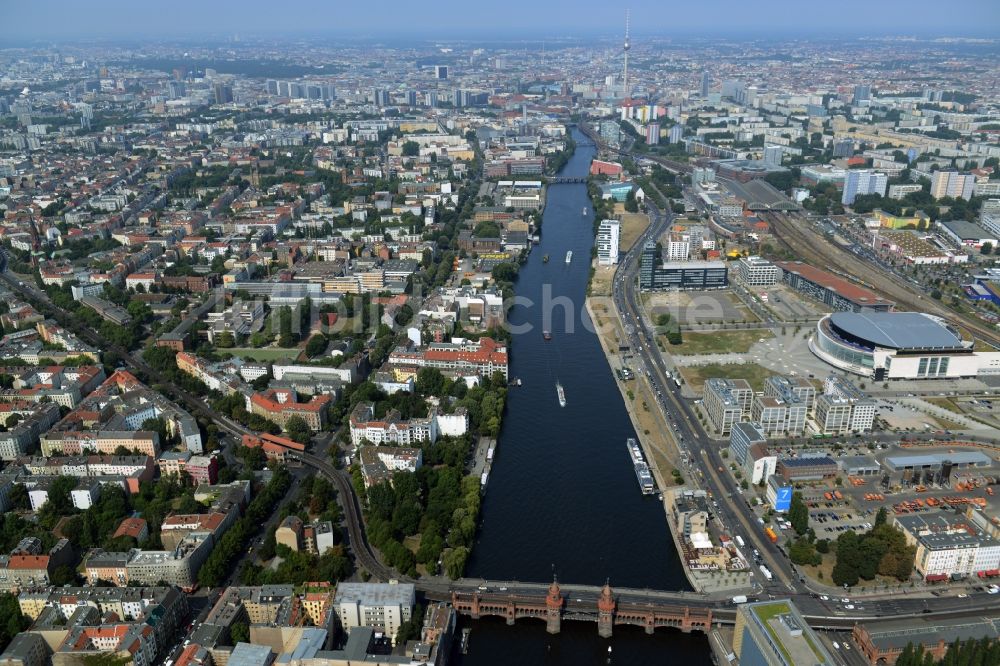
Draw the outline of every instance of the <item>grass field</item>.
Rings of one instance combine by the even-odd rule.
[[[679,355],[715,354],[728,353],[747,353],[752,345],[762,338],[770,338],[774,335],[766,329],[750,329],[746,330],[740,330],[705,332],[684,332],[683,341],[681,345],[667,345],[667,351],[672,354]]]
[[[293,360],[298,356],[301,350],[297,348],[283,348],[269,347],[260,349],[252,348],[236,348],[221,350],[243,358],[258,361]]]
[[[922,400],[957,414],[964,414],[963,410],[959,408],[953,400],[947,397],[923,397]]]
[[[678,367],[688,385],[696,392],[701,392],[707,379],[715,377],[730,379],[746,379],[755,391],[763,390],[763,382],[769,376],[775,374],[773,371],[753,363],[735,364],[725,364],[713,363],[709,364],[683,367]]]
[[[637,239],[649,226],[649,216],[639,213],[623,213],[621,217],[622,221],[621,230],[621,236],[619,245],[620,251],[624,253],[630,249]]]

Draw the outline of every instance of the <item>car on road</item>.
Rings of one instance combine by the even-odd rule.
[[[847,610],[854,610],[855,608],[856,607],[852,604],[848,604],[843,607]]]
[[[823,601],[827,601],[829,600],[829,596],[825,595],[822,595],[818,598]]]

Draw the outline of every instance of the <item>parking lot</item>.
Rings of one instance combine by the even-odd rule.
[[[753,294],[761,300],[778,321],[790,322],[808,320],[814,321],[830,312],[829,308],[818,302],[804,296],[782,283],[778,283],[764,289],[755,290]]]
[[[847,469],[869,469],[867,474],[839,472],[840,486],[832,479],[794,484],[809,509],[809,524],[818,538],[834,540],[847,531],[864,532],[871,529],[879,508],[886,507],[890,516],[907,513],[936,512],[945,510],[963,513],[968,506],[981,506],[988,515],[1000,514],[1000,494],[993,484],[1000,474],[995,461],[992,467],[954,468],[947,483],[917,478],[906,481],[897,473],[887,475],[886,458],[927,454],[954,454],[959,451],[979,451],[995,459],[996,455],[987,449],[954,445],[923,447],[906,447],[881,443],[871,445],[860,443],[850,445],[843,442],[822,447],[808,447],[809,454],[826,452]],[[785,524],[786,516],[775,516],[772,526],[781,537],[794,537],[794,532]],[[802,447],[777,447],[772,452],[778,456],[803,455]],[[757,493],[752,489],[746,497],[749,502]],[[765,507],[761,507],[757,513],[762,514]]]
[[[817,538],[836,539],[841,533],[851,530],[858,532],[870,530],[878,507],[860,507],[853,502],[850,496],[839,490],[831,491],[823,491],[819,489],[803,491],[803,498],[809,509],[810,525],[816,533]],[[834,492],[840,493],[843,498],[837,499]]]

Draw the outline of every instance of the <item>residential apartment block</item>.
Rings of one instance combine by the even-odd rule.
[[[702,405],[709,419],[717,431],[724,435],[729,434],[734,424],[741,421],[750,416],[750,410],[754,395],[749,383],[742,379],[732,379],[710,378],[705,382],[704,395]]]
[[[457,339],[447,343],[433,342],[423,349],[416,349],[408,347],[398,347],[389,355],[389,363],[393,365],[436,368],[449,376],[467,376],[490,377],[497,372],[508,378],[508,357],[507,348],[491,338],[485,337],[477,341]]]
[[[825,380],[823,393],[816,398],[815,420],[821,432],[825,434],[840,434],[850,432],[869,432],[873,427],[875,415],[875,402],[848,380],[836,375],[832,375]]]
[[[774,263],[755,255],[740,258],[736,271],[738,280],[747,287],[761,287],[772,286],[780,280],[780,270]]]
[[[333,402],[332,398],[328,395],[315,395],[307,402],[299,402],[295,391],[288,389],[269,389],[263,392],[255,393],[247,398],[247,409],[252,413],[257,414],[274,422],[285,428],[290,418],[297,416],[305,421],[309,428],[315,431],[322,430],[327,424],[329,409]]]
[[[415,589],[412,584],[396,583],[357,583],[343,582],[338,585],[334,602],[343,627],[349,631],[355,627],[370,627],[382,631],[394,640],[399,626],[410,619],[415,602]]]
[[[608,266],[613,265],[618,263],[619,251],[619,243],[621,224],[618,220],[610,219],[600,221],[596,237],[597,253],[598,265]]]

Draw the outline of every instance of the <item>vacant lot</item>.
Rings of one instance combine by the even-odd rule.
[[[682,325],[733,322],[755,322],[760,320],[733,294],[725,291],[670,291],[642,294],[642,299],[648,314],[655,321],[657,314],[668,313]]]
[[[762,338],[769,338],[773,337],[772,333],[765,329],[739,330],[707,332],[684,332],[683,341],[680,345],[667,345],[665,350],[674,355],[689,355],[735,353],[745,353],[749,351],[750,347]]]
[[[623,213],[621,217],[622,222],[621,235],[619,243],[621,253],[627,252],[630,249],[637,239],[649,226],[649,216],[639,213]]]
[[[755,391],[763,390],[763,381],[775,372],[754,363],[734,364],[725,364],[714,363],[710,364],[682,367],[677,367],[691,389],[699,393],[703,390],[705,381],[710,378],[743,379],[747,380]]]
[[[608,297],[612,295],[612,285],[615,273],[614,266],[598,266],[595,258],[592,269],[593,273],[590,284],[589,295],[594,296],[601,296]]]

